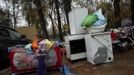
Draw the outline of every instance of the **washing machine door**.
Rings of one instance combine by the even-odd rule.
[[[106,47],[99,47],[97,52],[96,53],[94,57],[95,58],[94,61],[95,64],[99,64],[104,63],[107,59],[108,55],[108,51]]]

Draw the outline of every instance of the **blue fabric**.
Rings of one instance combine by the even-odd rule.
[[[63,70],[64,74],[65,75],[76,75],[78,74],[72,73],[71,73],[66,65],[64,64]]]
[[[8,53],[10,53],[12,49],[13,48],[8,48]]]
[[[64,71],[63,69],[64,75],[68,75],[69,72],[70,74],[70,72],[66,65],[64,63]]]
[[[27,53],[32,54],[33,52],[32,47],[31,49],[32,44],[27,44],[25,47],[25,48],[27,52]]]

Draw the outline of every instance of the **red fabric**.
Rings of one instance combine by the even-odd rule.
[[[111,32],[111,35],[112,41],[117,39],[117,33],[113,32]]]

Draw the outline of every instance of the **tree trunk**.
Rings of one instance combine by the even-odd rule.
[[[121,0],[114,0],[114,13],[116,17],[120,17],[118,18],[120,19],[117,23],[118,26],[116,26],[117,28],[121,26],[121,22],[120,11],[120,3],[119,5],[120,1]]]
[[[70,26],[69,21],[69,17],[67,12],[65,12],[66,17],[68,26],[68,32],[70,35]]]
[[[13,27],[13,24],[12,26],[10,19],[11,21],[10,16],[10,9],[9,11],[10,8],[8,4],[9,2],[9,0],[7,0],[7,3],[5,0],[7,12],[8,23],[8,27],[9,26]]]
[[[133,5],[134,1],[134,0],[131,0],[131,7],[132,15],[131,18],[134,26],[134,3]]]
[[[114,0],[114,12],[115,16],[118,16],[120,13],[120,4],[119,6],[120,0]]]
[[[70,34],[70,30],[69,19],[68,13],[71,11],[71,0],[63,0],[64,5],[64,9],[67,21],[69,34]]]
[[[31,25],[31,23],[28,16],[27,17],[27,21],[29,28]]]
[[[18,27],[16,25],[17,23],[16,19],[17,21],[15,11],[15,0],[13,0],[12,4],[13,6],[13,22],[14,28]]]
[[[37,8],[37,10],[40,20],[41,28],[42,26],[43,35],[46,35],[43,37],[48,39],[49,37],[48,32],[46,26],[46,20],[44,19],[44,15],[42,9],[43,11],[41,4],[41,0],[34,0],[35,2],[35,4]]]
[[[64,41],[62,31],[61,22],[59,10],[59,1],[57,0],[53,1],[55,2],[57,12],[58,24],[59,34],[61,42],[62,41]]]
[[[49,16],[50,20],[51,19],[52,26],[53,34],[54,38],[56,38],[56,35],[54,23],[52,17],[50,13]]]

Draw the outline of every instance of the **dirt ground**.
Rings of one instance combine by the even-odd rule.
[[[122,52],[114,53],[114,62],[109,63],[105,64],[97,65],[93,65],[88,62],[87,61],[86,59],[73,62],[71,62],[67,60],[66,61],[67,66],[69,67],[70,71],[74,73],[78,73],[78,75],[134,75],[134,48],[133,50],[129,50]],[[50,74],[48,75],[62,75],[64,74],[59,71],[60,70],[56,70],[55,71],[51,71],[47,72]],[[17,74],[20,75],[36,75],[36,73],[24,73],[22,74]],[[10,75],[9,72],[7,75]],[[3,74],[5,75],[7,74]]]
[[[71,72],[78,73],[80,74],[78,75],[134,75],[134,48],[133,50],[129,50],[122,52],[118,52],[114,53],[114,62],[105,64],[97,65],[95,65],[95,66],[89,63],[89,61],[88,63],[86,59],[84,60],[79,61],[71,63],[68,61],[67,62],[68,67],[69,67]],[[49,72],[49,75],[63,75],[63,74],[57,71],[53,71]]]

